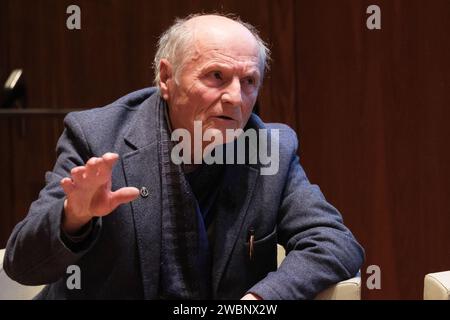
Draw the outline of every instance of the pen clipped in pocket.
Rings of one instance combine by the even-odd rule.
[[[245,245],[245,249],[247,254],[247,259],[250,263],[251,267],[260,270],[264,270],[268,272],[276,270],[277,264],[277,233],[275,228],[270,234],[262,235],[264,236],[260,237],[256,229],[250,226],[247,233],[247,241]]]

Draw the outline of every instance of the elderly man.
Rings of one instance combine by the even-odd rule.
[[[16,226],[8,242],[4,265],[9,276],[19,282],[30,285],[48,284],[38,297],[45,299],[75,298],[179,299],[308,299],[332,284],[355,275],[363,262],[363,250],[343,223],[340,215],[324,198],[318,187],[309,183],[296,155],[298,142],[295,133],[288,126],[263,123],[252,111],[263,79],[268,51],[255,29],[239,20],[216,15],[196,15],[178,21],[161,36],[155,60],[156,87],[132,93],[103,108],[69,114],[65,120],[65,129],[57,145],[58,158],[53,171],[46,174],[46,186],[32,205],[26,218]],[[261,162],[251,163],[176,164],[173,159],[171,134],[180,128],[194,134],[194,122],[199,123],[202,132],[211,131],[214,137],[225,136],[227,129],[267,129],[272,140],[276,138],[278,169],[274,174],[261,175]],[[81,286],[70,286],[68,266],[79,266]],[[276,242],[286,247],[287,256],[277,270]],[[235,140],[226,139],[214,149],[237,144]]]

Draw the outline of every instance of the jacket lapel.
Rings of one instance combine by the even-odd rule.
[[[125,141],[132,150],[121,158],[127,185],[136,187],[141,190],[141,196],[131,203],[135,228],[145,299],[155,299],[158,293],[160,266],[161,228],[161,190],[158,143],[158,133],[160,122],[159,94],[153,94],[149,99],[145,100],[136,112],[135,119],[125,137]],[[148,190],[148,195],[142,192],[144,187]]]

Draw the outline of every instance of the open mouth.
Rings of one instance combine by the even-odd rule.
[[[227,116],[221,115],[216,117],[224,120],[235,120],[232,118]]]

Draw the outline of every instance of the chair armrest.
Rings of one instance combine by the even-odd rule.
[[[356,277],[346,280],[340,282],[334,285],[323,291],[316,296],[315,300],[361,300],[361,277],[357,275]],[[277,247],[277,263],[279,267],[285,257],[285,250],[282,246],[278,244]]]
[[[26,286],[14,281],[8,277],[3,268],[3,262],[5,251],[3,248],[0,252],[0,300],[29,300],[35,297],[45,286]]]
[[[358,275],[357,277],[342,281],[334,285],[323,291],[316,296],[315,300],[361,300],[361,279]]]
[[[424,300],[450,300],[450,271],[444,271],[446,272],[431,273],[427,274],[424,279]]]

